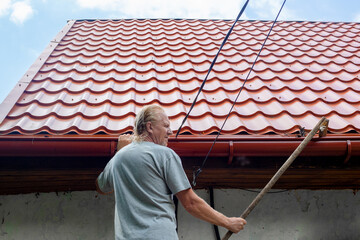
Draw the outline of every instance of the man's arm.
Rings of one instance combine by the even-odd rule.
[[[113,193],[113,190],[109,192],[103,192],[99,187],[98,183],[98,179],[96,179],[95,183],[96,187],[96,191],[101,194],[103,195],[107,195]]]
[[[122,148],[131,143],[132,139],[132,136],[129,134],[123,134],[118,137],[117,151],[118,151]],[[96,187],[96,191],[101,194],[104,195],[110,194],[113,193],[113,190],[109,192],[103,192],[100,188],[98,184],[98,179],[96,179],[95,183]]]
[[[187,211],[193,216],[208,222],[212,224],[224,227],[231,231],[231,232],[236,233],[243,229],[243,227],[246,223],[246,220],[242,218],[232,217],[230,218],[225,216],[211,207],[190,188],[179,192],[176,196],[182,204]]]

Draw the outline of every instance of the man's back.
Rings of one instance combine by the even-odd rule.
[[[179,157],[170,149],[166,147],[171,134],[170,121],[163,108],[156,105],[150,105],[142,108],[135,118],[133,143],[121,149],[107,165],[96,181],[98,192],[102,194],[110,193],[114,188],[116,202],[115,213],[115,229],[116,239],[178,239],[176,232],[175,213],[171,195],[175,194],[186,210],[195,217],[217,225],[222,226],[235,233],[240,231],[246,223],[245,219],[233,217],[229,218],[212,208],[192,190],[183,168]],[[123,141],[120,135],[118,145],[122,147],[127,145],[129,141]],[[125,139],[130,139],[125,134]]]
[[[183,170],[179,157],[169,148],[150,142],[135,142],[121,149],[108,164],[99,178],[99,187],[105,189],[111,187],[114,191],[116,200],[115,215],[115,231],[117,239],[177,239],[174,205],[172,199],[172,195],[178,192],[191,187]]]

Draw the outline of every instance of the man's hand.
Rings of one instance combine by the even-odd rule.
[[[234,233],[237,233],[245,227],[243,226],[247,223],[245,219],[238,217],[232,217],[228,218],[228,223],[226,227],[229,230]]]
[[[243,218],[235,217],[227,217],[219,212],[210,207],[203,199],[197,196],[198,195],[191,188],[184,190],[177,193],[176,196],[179,200],[187,212],[188,211],[191,215],[208,222],[212,224],[224,227],[234,233],[238,233],[241,229],[242,230],[246,222]]]
[[[118,139],[117,150],[118,151],[122,148],[131,143],[133,139],[132,135],[128,134],[122,134],[124,135],[120,135]]]

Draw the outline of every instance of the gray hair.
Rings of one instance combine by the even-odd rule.
[[[134,141],[142,141],[144,137],[145,137],[147,133],[146,128],[146,123],[149,122],[155,123],[154,122],[159,120],[158,113],[161,112],[165,112],[163,108],[157,105],[148,105],[144,107],[143,107],[140,112],[136,115],[134,127]]]

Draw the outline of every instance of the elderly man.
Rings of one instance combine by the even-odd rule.
[[[213,209],[193,191],[183,169],[179,156],[171,149],[167,147],[168,138],[172,133],[169,120],[163,109],[155,104],[143,108],[137,115],[135,120],[134,139],[132,143],[124,147],[111,159],[97,179],[97,188],[100,193],[104,194],[114,191],[115,195],[115,236],[116,240],[125,239],[162,239],[167,240],[178,239],[176,228],[175,210],[172,195],[176,196],[187,211],[194,216],[213,224],[222,226],[235,233],[239,232],[247,222],[241,218],[229,218]]]

